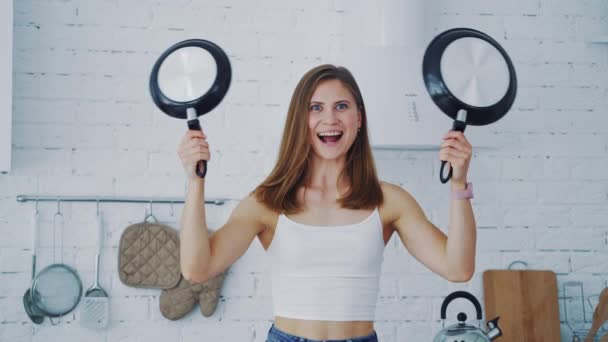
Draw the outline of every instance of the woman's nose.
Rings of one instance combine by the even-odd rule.
[[[327,109],[329,110],[324,110],[321,116],[323,121],[329,122],[333,122],[337,121],[337,111],[333,109]]]

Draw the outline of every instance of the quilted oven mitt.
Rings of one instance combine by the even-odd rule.
[[[227,269],[224,272],[202,284],[191,284],[189,281],[182,277],[177,287],[170,289],[164,289],[161,294],[159,301],[161,314],[166,318],[172,320],[176,320],[186,315],[193,309],[197,302],[200,304],[200,311],[206,317],[212,316],[217,306],[219,299],[221,290]],[[210,236],[213,232],[208,230]]]
[[[141,222],[129,226],[122,233],[119,244],[118,267],[119,277],[122,283],[128,286],[139,288],[146,288],[169,289],[177,286],[181,277],[179,265],[179,236],[176,230],[168,226],[159,223]]]

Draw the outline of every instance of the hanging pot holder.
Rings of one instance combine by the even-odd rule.
[[[143,288],[169,289],[177,286],[181,277],[179,262],[179,236],[177,231],[169,226],[158,223],[140,222],[126,228],[120,237],[118,260],[118,267],[119,277],[122,283],[130,287]]]

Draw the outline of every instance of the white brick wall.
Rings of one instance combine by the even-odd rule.
[[[207,319],[197,309],[175,323],[161,317],[158,306],[160,291],[126,288],[116,276],[117,247],[123,228],[144,218],[146,205],[102,203],[105,227],[100,283],[111,295],[112,310],[111,327],[97,334],[78,326],[78,311],[63,318],[59,326],[33,325],[26,316],[20,299],[30,282],[30,232],[28,224],[34,203],[16,203],[17,194],[151,196],[183,196],[184,177],[175,150],[185,129],[183,122],[163,116],[154,106],[148,95],[147,76],[156,57],[168,46],[184,38],[199,37],[215,41],[229,52],[233,68],[233,82],[228,98],[210,115],[200,119],[213,149],[208,178],[208,196],[224,195],[238,200],[249,191],[271,170],[292,89],[305,70],[326,60],[349,34],[342,29],[350,6],[346,1],[141,0],[135,1],[15,0],[14,55],[13,170],[0,176],[0,341],[22,342],[83,341],[99,342],[132,341],[264,341],[273,316],[266,254],[258,241],[230,268],[216,313]],[[469,179],[477,184],[473,205],[478,225],[477,271],[467,284],[451,284],[431,273],[406,252],[395,234],[386,250],[376,324],[381,342],[428,341],[440,329],[439,310],[443,296],[462,288],[482,298],[481,275],[485,269],[505,267],[514,260],[526,260],[532,268],[555,270],[560,285],[569,280],[582,280],[586,295],[598,294],[607,284],[608,268],[608,118],[603,111],[608,103],[607,70],[608,44],[589,44],[596,36],[608,34],[608,2],[602,0],[429,1],[435,34],[450,27],[465,26],[481,29],[503,44],[515,63],[519,82],[518,97],[509,115],[490,127],[469,129],[487,144],[474,152]],[[445,230],[449,213],[448,188],[437,181],[437,151],[375,151],[380,178],[401,185],[413,194],[434,223]],[[64,260],[77,268],[87,289],[93,281],[94,232],[92,221],[96,205],[89,203],[63,203],[61,208],[66,221]],[[52,220],[57,205],[40,202],[41,224],[38,270],[52,261]],[[233,200],[222,207],[207,205],[210,227],[217,230],[237,203]],[[156,205],[152,208],[159,219],[177,227],[182,205]],[[564,301],[560,298],[563,342],[571,339],[564,321]],[[447,315],[472,309],[456,302]],[[586,317],[590,321],[592,309],[586,304]],[[583,315],[575,309],[570,315]]]

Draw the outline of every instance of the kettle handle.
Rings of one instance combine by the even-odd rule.
[[[478,300],[473,295],[468,292],[464,291],[455,291],[447,296],[444,300],[441,307],[441,319],[446,320],[446,313],[448,304],[453,300],[459,298],[463,298],[467,299],[472,302],[476,310],[477,320],[482,320],[482,313],[481,306]]]

